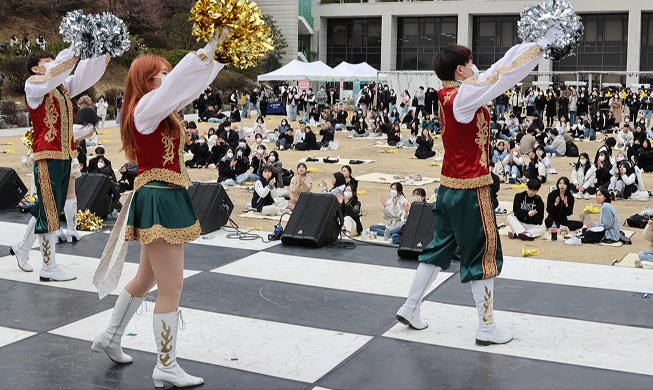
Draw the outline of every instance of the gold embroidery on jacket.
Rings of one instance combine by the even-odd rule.
[[[483,271],[483,279],[495,278],[499,273],[497,262],[497,256],[498,248],[500,244],[496,227],[496,221],[489,186],[477,187],[477,195],[486,243],[484,252],[482,258],[481,263]]]
[[[40,188],[42,197],[41,202],[45,212],[48,225],[48,232],[56,231],[59,227],[59,214],[57,209],[52,187],[51,178],[50,178],[48,162],[45,160],[40,160],[37,162],[38,170],[38,181]]]
[[[444,104],[448,104],[454,94],[455,94],[459,91],[456,89],[452,89],[446,93],[443,99]]]
[[[479,86],[493,84],[497,82],[501,74],[510,72],[532,61],[543,54],[544,50],[540,45],[534,45],[525,51],[520,55],[511,63],[501,67],[492,75],[482,81],[478,81],[471,77],[465,80],[464,83],[467,84]]]
[[[164,134],[162,138],[162,143],[164,144],[165,152],[164,150],[163,162],[163,166],[167,165],[168,164],[173,164],[174,154],[174,141],[173,137],[167,136]]]
[[[485,117],[482,111],[477,113],[476,120],[476,125],[478,130],[477,135],[475,141],[481,150],[481,154],[480,158],[479,163],[482,167],[487,168],[489,163],[488,159],[487,148],[487,144],[489,136],[489,124]]]
[[[53,142],[55,139],[57,134],[56,125],[59,119],[59,113],[54,105],[53,92],[46,94],[44,105],[45,103],[45,114],[44,123],[47,125],[48,129],[44,137],[44,140],[49,143]]]

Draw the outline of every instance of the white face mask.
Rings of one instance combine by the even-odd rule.
[[[422,201],[420,197],[418,196],[413,196],[412,198],[414,202],[420,202]]]
[[[223,129],[227,132],[228,132],[232,129],[230,127],[226,127]]]
[[[599,161],[603,162],[605,160],[605,156],[599,156]]]
[[[237,155],[238,157],[242,157],[243,156],[243,152],[242,151],[238,151]]]
[[[273,162],[276,161],[276,157],[273,155],[272,154],[269,158],[269,161]]]
[[[242,148],[246,147],[246,143],[241,143],[243,142],[239,143],[239,146],[244,147]]]
[[[233,153],[227,153],[227,158],[232,159],[233,157]]]
[[[99,169],[103,169],[105,166],[105,164],[100,162],[100,163],[97,164],[97,166]]]
[[[345,198],[351,198],[353,195],[354,194],[350,191],[345,191],[344,194]]]
[[[398,194],[396,190],[390,190],[390,196],[393,198],[395,198],[397,195]]]
[[[256,141],[257,145],[258,144],[262,143],[262,139],[261,138],[257,138]]]
[[[199,140],[198,141],[199,144],[203,144],[206,142],[202,139],[201,139]]]
[[[474,80],[478,80],[480,75],[480,73],[476,65],[472,65],[471,67],[464,66],[467,68],[473,71],[473,76],[470,76],[474,78]]]
[[[580,159],[579,161],[580,165],[585,165],[587,162],[588,161],[584,159]]]
[[[617,158],[616,156],[616,161],[618,162],[623,161],[624,158],[622,156],[618,156]]]
[[[263,155],[263,150],[262,149],[258,149],[257,152],[258,155]]]

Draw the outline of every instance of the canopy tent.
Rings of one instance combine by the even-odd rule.
[[[330,67],[321,61],[316,61],[308,63],[297,60],[292,60],[291,62],[281,68],[266,74],[258,76],[258,81],[287,80],[326,80],[331,78],[339,80],[344,75]]]
[[[346,81],[372,81],[382,79],[387,79],[387,76],[381,73],[371,66],[365,62],[354,64],[349,63],[344,61],[337,66],[333,69],[344,74],[346,76],[341,80]]]

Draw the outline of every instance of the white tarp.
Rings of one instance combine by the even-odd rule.
[[[339,80],[343,76],[340,72],[335,70],[324,63],[320,61],[316,61],[308,63],[297,60],[292,60],[291,62],[281,68],[266,74],[258,76],[258,81],[266,81],[279,80],[283,81],[288,80],[326,80],[331,78]]]

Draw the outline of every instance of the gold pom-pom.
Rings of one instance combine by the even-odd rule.
[[[429,165],[434,166],[440,166],[443,164],[439,162],[433,162]]]
[[[3,145],[11,146],[15,145],[15,143],[10,141],[2,144]]]
[[[511,189],[516,190],[522,189],[526,189],[527,188],[527,184],[523,183],[519,184],[515,184],[511,186]]]
[[[396,154],[397,152],[397,150],[395,149],[390,149],[386,151],[386,153],[391,154]]]
[[[598,214],[600,213],[600,209],[597,207],[591,205],[587,205],[584,209],[583,212],[586,214]]]
[[[246,226],[246,230],[251,231],[263,231],[263,227],[259,226],[251,227],[253,226],[248,226],[247,228]]]
[[[366,194],[366,190],[359,190],[355,193],[359,196],[367,195]]]
[[[540,250],[537,248],[530,249],[524,248],[523,247],[521,252],[523,257],[537,256],[541,254]]]
[[[111,134],[107,131],[103,131],[98,133],[100,134],[98,135],[107,135]]]
[[[34,136],[34,130],[30,128],[21,138],[21,140],[24,146],[29,150],[33,150]]]
[[[102,229],[103,224],[103,220],[97,216],[88,209],[83,211],[79,210],[75,216],[76,220],[76,226],[78,230],[89,231],[98,231]]]
[[[248,0],[198,0],[192,8],[190,20],[194,22],[192,33],[197,39],[207,42],[214,36],[215,31],[225,27],[232,28],[229,38],[216,50],[215,59],[224,64],[231,64],[242,69],[254,66],[271,51],[274,49],[272,31],[270,27],[265,24],[262,13],[257,4]]]
[[[317,168],[313,167],[308,167],[306,171],[309,173],[316,173],[321,171]]]
[[[103,143],[109,143],[109,141],[105,139],[101,139],[100,142]]]
[[[3,153],[6,154],[14,154],[15,152],[14,150],[8,149],[9,150],[4,150]]]

